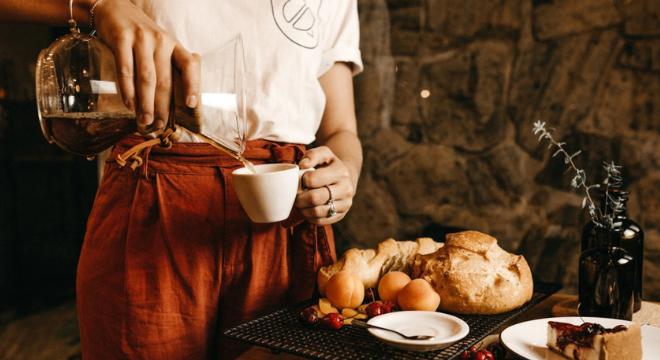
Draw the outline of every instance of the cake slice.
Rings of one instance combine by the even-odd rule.
[[[547,344],[548,348],[568,359],[593,360],[642,360],[641,332],[639,324],[633,323],[628,327],[621,325],[608,329],[598,324],[585,322],[581,325],[576,325],[560,322],[548,321],[548,335]]]

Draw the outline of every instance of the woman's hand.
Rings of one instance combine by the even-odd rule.
[[[306,172],[302,178],[303,189],[297,195],[295,205],[309,222],[318,225],[324,225],[336,223],[344,217],[351,207],[355,193],[354,183],[347,167],[333,152],[328,146],[321,146],[308,151],[298,165],[303,169],[316,167],[316,171]],[[330,192],[335,206],[336,214],[328,218],[330,207],[329,202],[330,198]]]
[[[138,129],[144,134],[164,129],[168,121],[172,81],[172,63],[181,71],[186,105],[192,108],[196,107],[199,99],[199,79],[200,75],[199,56],[186,50],[176,40],[157,25],[143,11],[128,0],[114,0],[101,2],[95,10],[95,23],[99,36],[112,49],[115,56],[120,91],[128,108],[136,111]]]

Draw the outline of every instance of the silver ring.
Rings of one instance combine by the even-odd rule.
[[[327,190],[329,194],[329,198],[327,202],[325,203],[328,204],[328,205],[334,201],[333,195],[331,190],[328,185],[324,185],[324,186]]]
[[[326,204],[330,206],[329,207],[326,218],[330,218],[336,215],[337,213],[335,205],[333,200],[332,199]]]

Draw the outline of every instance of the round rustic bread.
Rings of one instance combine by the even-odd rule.
[[[530,269],[523,256],[510,254],[499,247],[495,238],[477,231],[467,231],[447,235],[445,245],[432,254],[415,256],[412,267],[412,277],[428,280],[441,298],[440,310],[464,314],[496,314],[509,311],[519,307],[531,299],[533,292],[533,282]]]

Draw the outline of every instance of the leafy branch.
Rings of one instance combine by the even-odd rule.
[[[581,154],[581,150],[571,154],[564,148],[565,143],[556,141],[552,135],[552,130],[545,127],[546,123],[539,120],[533,124],[533,133],[538,136],[538,141],[542,142],[544,139],[548,141],[548,149],[557,148],[552,156],[553,158],[559,155],[563,155],[565,163],[568,167],[567,171],[573,171],[574,175],[571,181],[571,186],[577,189],[583,189],[585,193],[582,202],[582,208],[587,208],[591,219],[596,225],[604,226],[603,221],[604,215],[601,209],[596,206],[590,193],[592,189],[600,188],[600,184],[587,185],[587,181],[586,172],[576,166],[574,159]],[[606,180],[609,181],[609,176]]]

